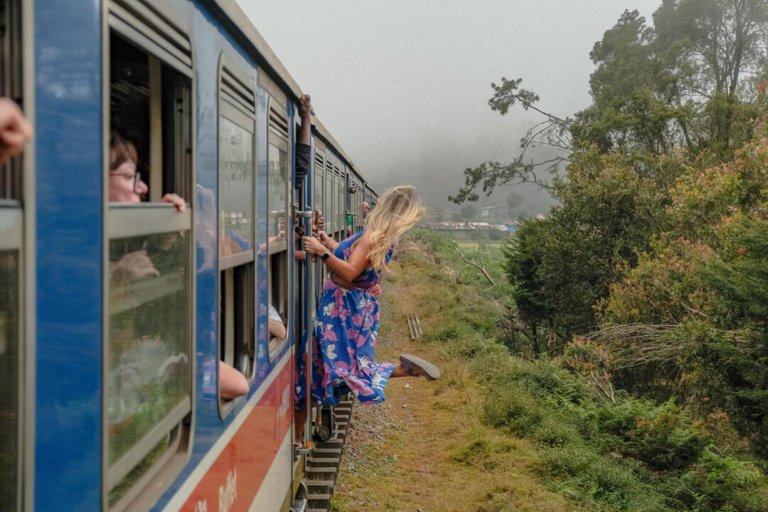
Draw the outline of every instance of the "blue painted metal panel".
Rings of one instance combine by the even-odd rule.
[[[193,452],[186,467],[151,510],[162,510],[245,406],[245,399],[222,421],[219,415],[216,388],[217,384],[218,262],[218,248],[216,239],[218,212],[218,65],[221,52],[226,51],[228,57],[234,60],[241,70],[250,74],[256,83],[256,64],[203,6],[196,2],[177,9],[191,19],[195,64],[196,110],[196,192],[195,233],[197,250],[196,293],[196,372],[195,421],[193,436]],[[268,306],[267,267],[268,257],[265,250],[267,241],[267,185],[268,166],[267,143],[267,96],[263,90],[257,88],[256,173],[257,186],[256,199],[257,230],[256,243],[257,313],[257,359],[254,379],[249,396],[253,395],[275,366],[268,361],[268,342],[267,319]]]
[[[37,153],[36,185],[37,223],[37,368],[35,479],[37,511],[92,511],[101,509],[102,385],[102,294],[103,250],[102,233],[103,191],[102,154],[102,23],[100,2],[92,0],[35,0],[35,73]]]

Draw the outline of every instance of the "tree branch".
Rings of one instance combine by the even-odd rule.
[[[488,273],[486,269],[468,260],[465,256],[459,249],[458,247],[454,246],[454,248],[461,257],[463,261],[471,266],[476,268],[481,271],[484,276],[489,282],[492,286],[496,286],[495,282]]]

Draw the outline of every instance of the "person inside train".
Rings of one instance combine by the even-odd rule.
[[[301,441],[307,414],[306,399],[309,392],[314,404],[333,405],[339,403],[341,396],[352,391],[363,404],[379,403],[385,400],[384,390],[389,378],[422,376],[432,381],[440,377],[440,370],[432,364],[415,356],[402,354],[398,364],[374,362],[374,350],[379,324],[379,309],[377,299],[370,294],[370,288],[377,284],[392,255],[393,247],[401,236],[422,217],[424,209],[415,189],[409,185],[388,189],[382,196],[376,209],[364,222],[364,230],[337,244],[333,252],[316,238],[307,236],[302,239],[303,247],[309,254],[318,255],[331,272],[316,311],[316,323],[312,338],[314,353],[320,356],[313,361],[311,389],[306,390],[306,369],[301,361],[296,383],[295,405],[297,409],[295,419],[296,443]]]
[[[362,208],[363,218],[365,219],[370,211],[370,206],[368,202],[364,201],[362,204]]]
[[[275,338],[279,340],[285,339],[287,335],[287,330],[277,309],[271,304],[269,304],[268,319],[268,332],[271,338]]]
[[[141,173],[137,171],[138,159],[138,154],[134,145],[119,135],[113,134],[110,141],[109,202],[128,203],[140,203],[149,190],[148,186],[141,178]],[[184,212],[186,208],[186,201],[176,194],[166,194],[161,198],[162,202],[173,204],[178,212]]]
[[[21,153],[26,145],[31,139],[33,135],[33,131],[30,125],[15,102],[7,98],[0,98],[0,167],[11,157]]]
[[[110,140],[109,165],[109,202],[126,203],[140,203],[149,190],[148,186],[142,179],[137,167],[139,160],[137,151],[134,145],[119,135],[113,134]],[[137,250],[127,254],[112,265],[111,279],[118,284],[160,275],[145,250]],[[230,365],[219,360],[219,385],[221,397],[227,401],[248,393],[249,387],[247,380],[242,373]],[[163,202],[173,204],[178,212],[184,212],[186,208],[186,201],[176,194],[165,194],[162,198]]]

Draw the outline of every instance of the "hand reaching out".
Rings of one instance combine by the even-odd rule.
[[[31,138],[33,134],[32,128],[26,120],[18,106],[12,101],[6,98],[0,98],[0,165],[4,164],[7,159],[23,151],[25,145]]]
[[[165,194],[162,199],[162,202],[169,203],[173,204],[176,208],[178,212],[184,212],[186,209],[186,204],[185,200],[176,194]]]

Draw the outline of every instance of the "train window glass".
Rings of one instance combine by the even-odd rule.
[[[109,4],[110,130],[125,140],[123,155],[134,158],[138,174],[121,195],[110,175],[109,208],[106,222],[108,241],[106,342],[105,346],[105,503],[111,511],[121,511],[140,503],[153,502],[165,488],[156,484],[161,473],[163,482],[170,482],[183,467],[191,434],[194,328],[192,208],[181,212],[161,199],[171,192],[191,202],[194,189],[192,157],[193,125],[191,44],[185,29],[178,24],[185,18],[171,11],[164,1],[115,0]]]
[[[288,122],[284,107],[275,101],[270,100],[269,113],[268,174],[268,250],[269,254],[268,267],[268,286],[269,300],[282,319],[284,324],[288,325],[288,283],[289,279],[288,240],[294,241],[293,232],[289,232],[290,226],[290,165],[288,153],[289,143]],[[271,361],[283,344],[283,340],[270,337],[269,346],[269,356]]]
[[[255,120],[255,93],[252,80],[238,70],[222,54],[219,77],[219,267],[220,272],[219,319],[219,359],[239,371],[251,381],[254,374],[255,334],[255,233]],[[231,410],[234,402],[225,401],[220,397],[220,413],[223,419]]]
[[[190,271],[190,230],[185,230],[110,239],[109,318],[109,341],[107,347],[106,415],[108,436],[109,504],[114,505],[144,471],[137,474],[134,469],[146,470],[146,461],[160,441],[181,423],[191,410],[190,319],[191,288]],[[169,215],[185,215],[165,210]]]

